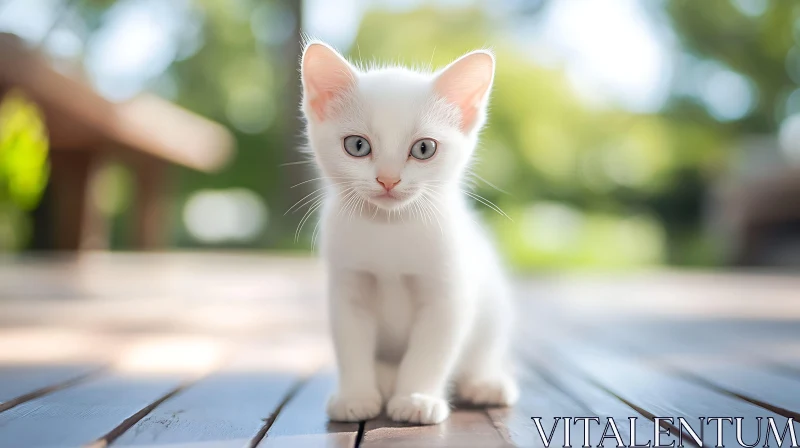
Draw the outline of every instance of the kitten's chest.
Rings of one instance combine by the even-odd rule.
[[[448,256],[448,243],[442,235],[441,230],[417,223],[379,223],[340,219],[331,221],[324,243],[327,259],[339,266],[376,273],[419,275],[430,274],[430,267],[438,265]]]
[[[403,278],[394,276],[378,276],[377,280],[376,315],[379,323],[378,330],[377,356],[383,361],[399,363],[406,350],[409,335],[416,312],[417,302],[412,298],[407,282]]]

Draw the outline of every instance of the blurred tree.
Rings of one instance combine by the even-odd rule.
[[[294,160],[293,155],[298,152],[297,141],[298,130],[296,104],[298,99],[296,71],[299,49],[298,9],[292,0],[240,0],[232,3],[213,0],[195,0],[193,9],[196,21],[201,24],[196,40],[185,42],[184,58],[175,63],[164,76],[175,84],[177,104],[229,126],[237,138],[237,156],[235,161],[222,172],[211,176],[187,170],[180,171],[178,203],[183,204],[189,195],[202,188],[246,188],[255,192],[265,201],[270,212],[267,230],[258,241],[241,244],[248,247],[290,247],[296,218],[284,219],[283,213],[291,204],[288,186],[307,178],[301,171],[281,168],[282,163]],[[177,228],[179,245],[198,244],[182,228]]]
[[[757,100],[755,106],[744,118],[728,126],[735,127],[735,132],[774,132],[786,115],[786,99],[797,87],[800,80],[800,4],[790,0],[763,1],[745,0],[696,1],[690,0],[669,0],[665,7],[677,36],[687,52],[698,57],[720,62],[731,69],[746,76],[754,84]],[[679,113],[690,107],[684,103],[682,108],[677,107]]]
[[[732,153],[739,140],[749,134],[775,135],[786,118],[800,112],[800,3],[789,0],[728,0],[712,1],[668,0],[663,9],[687,56],[682,59],[677,71],[676,91],[663,114],[676,123],[699,123],[728,141],[726,159],[733,162],[735,157],[746,156]],[[752,92],[752,105],[740,117],[720,117],[712,105],[704,104],[704,96],[711,90],[717,89],[722,97],[735,99],[743,94],[720,86],[718,82],[727,78],[713,76],[714,70],[707,69],[715,66],[744,76]],[[698,175],[688,167],[683,172],[684,181],[680,183],[681,198],[659,198],[657,204],[665,221],[687,219],[679,212],[686,209],[685,202],[701,197],[712,180]],[[685,223],[673,222],[672,226],[686,241],[697,241]],[[772,148],[746,146],[745,151],[768,151]],[[681,85],[696,85],[694,91],[682,91]],[[693,244],[685,244],[688,253]]]
[[[86,33],[90,34],[98,29],[103,22],[103,18],[105,14],[114,4],[121,0],[62,0],[62,5],[67,5],[66,9],[61,10],[61,14],[57,16],[52,28],[58,25],[58,23],[63,21],[69,16],[77,17],[86,29]]]

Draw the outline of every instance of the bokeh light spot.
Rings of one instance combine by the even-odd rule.
[[[241,188],[222,190],[201,190],[191,195],[184,208],[183,215],[184,224],[192,237],[201,242],[211,244],[228,242],[237,243],[249,242],[257,238],[263,230],[267,221],[267,209],[263,199],[250,190]]]

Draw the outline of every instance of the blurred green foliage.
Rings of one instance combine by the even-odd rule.
[[[300,171],[282,168],[281,164],[287,161],[286,153],[296,150],[296,104],[300,98],[286,95],[298,81],[294,58],[285,58],[283,42],[270,40],[258,35],[260,27],[277,27],[271,21],[293,13],[290,1],[239,1],[234,4],[212,0],[195,0],[194,12],[203,23],[198,37],[203,43],[189,57],[175,62],[165,75],[177,83],[177,93],[174,100],[183,107],[227,125],[237,140],[237,158],[221,172],[210,175],[188,170],[178,170],[178,203],[182,204],[199,189],[246,188],[260,194],[269,209],[281,213],[271,213],[275,218],[257,240],[239,247],[293,248],[294,221],[281,220],[283,212],[289,208],[286,177],[301,173],[297,182],[305,178]],[[197,244],[183,226],[175,228],[177,244],[188,246]],[[184,44],[190,47],[198,43],[189,41]],[[182,219],[176,215],[174,221],[180,223]]]
[[[798,86],[800,79],[800,3],[791,0],[759,1],[738,0],[714,1],[669,0],[664,7],[670,18],[670,23],[686,52],[699,58],[717,61],[746,76],[756,89],[758,100],[753,111],[741,120],[723,126],[732,128],[732,132],[774,132],[787,114],[786,106],[795,108],[788,113],[800,111],[800,104],[786,105],[787,98]],[[689,114],[712,127],[721,126],[695,104],[691,105],[691,98],[679,97],[667,112]]]
[[[24,245],[28,236],[25,232],[28,226],[24,225],[28,219],[23,212],[32,210],[38,203],[46,185],[49,173],[48,156],[48,139],[45,127],[38,107],[18,91],[11,91],[4,96],[0,102],[0,249],[20,248]]]

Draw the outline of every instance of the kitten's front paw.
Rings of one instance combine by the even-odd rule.
[[[514,404],[519,398],[519,390],[515,381],[511,377],[502,376],[502,377],[483,379],[470,379],[459,382],[457,387],[458,397],[462,400],[470,404],[481,406],[509,406]]]
[[[387,405],[387,414],[393,420],[399,422],[404,422],[427,425],[440,423],[448,417],[450,412],[449,404],[444,399],[434,396],[417,393],[407,395],[397,395],[390,399]]]
[[[329,399],[327,407],[327,413],[331,421],[346,422],[356,422],[371,419],[379,415],[383,404],[382,397],[379,391],[376,389],[351,393],[338,393]]]

